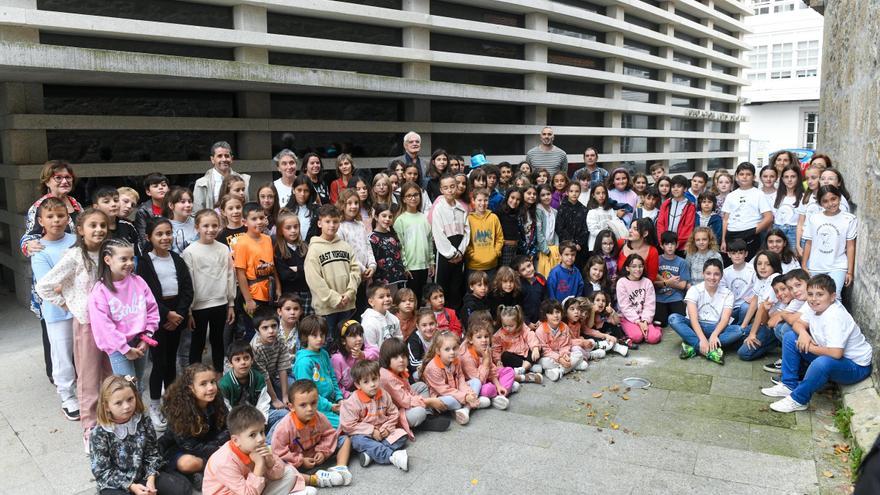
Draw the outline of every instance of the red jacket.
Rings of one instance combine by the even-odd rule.
[[[677,231],[678,237],[677,250],[684,250],[688,239],[694,228],[696,209],[694,203],[688,201],[684,207]],[[670,206],[672,199],[667,199],[661,206],[658,214],[656,223],[658,240],[663,233],[669,230],[670,221],[669,220]]]

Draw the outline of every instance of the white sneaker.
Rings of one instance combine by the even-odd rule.
[[[581,362],[577,365],[575,369],[579,371],[584,371],[588,369],[589,365],[587,360],[581,360]]]
[[[369,466],[372,462],[372,458],[365,452],[361,452],[359,455],[359,459],[361,467],[365,467]]]
[[[390,462],[395,466],[404,471],[408,471],[408,455],[406,449],[401,449],[403,450],[398,450],[393,453],[390,458]]]
[[[791,413],[791,412],[807,410],[809,405],[805,404],[801,404],[793,400],[790,396],[787,396],[773,403],[769,406],[772,410],[783,413]]]
[[[531,366],[531,367],[528,371],[530,372],[539,374],[543,372],[543,368],[540,364],[535,364]]]
[[[628,353],[629,349],[628,347],[618,343],[613,346],[612,351],[621,355],[622,356],[626,356]]]
[[[761,389],[762,394],[771,397],[788,397],[792,391],[788,387],[781,383],[780,383],[770,387]]]
[[[491,400],[487,397],[482,396],[478,398],[479,402],[478,409],[489,408],[492,404]]]
[[[523,375],[527,372],[526,371],[523,367],[516,367],[518,368],[514,368],[514,371],[515,375]]]
[[[521,383],[514,381],[511,387],[511,392],[514,393],[518,392],[519,391],[521,387]]]
[[[509,405],[509,399],[503,396],[499,395],[492,399],[492,406],[500,410],[506,410]]]
[[[545,370],[545,374],[549,380],[554,382],[559,380],[563,374],[561,368],[553,368]]]
[[[324,470],[319,470],[313,474],[315,474],[318,486],[323,487],[339,486],[343,484],[343,478],[341,474],[337,472],[332,472]]]
[[[343,485],[346,486],[350,485],[352,480],[352,475],[347,466],[336,466],[329,469],[329,471],[338,473],[342,476],[343,480]]]
[[[465,408],[456,409],[454,413],[456,422],[461,425],[466,425],[469,421],[469,417],[470,409],[465,407]]]
[[[612,347],[608,341],[606,340],[598,340],[600,341],[596,341],[595,348],[598,349],[606,350],[607,351],[611,349]]]
[[[166,420],[162,414],[159,406],[152,404],[149,409],[149,414],[151,422],[153,423],[154,429],[159,430],[164,430],[167,426]]]
[[[602,349],[593,349],[589,354],[589,359],[591,360],[595,360],[604,358],[606,355],[606,351]]]

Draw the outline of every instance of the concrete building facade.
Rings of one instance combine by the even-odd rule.
[[[30,277],[25,260],[17,253],[23,213],[35,198],[39,168],[46,159],[64,158],[74,163],[78,175],[98,182],[160,171],[177,180],[187,174],[202,174],[208,167],[208,148],[217,139],[231,142],[237,156],[234,169],[256,175],[254,185],[270,178],[272,154],[282,148],[320,152],[330,170],[335,153],[352,152],[359,167],[385,167],[389,158],[402,154],[402,135],[411,129],[421,133],[423,155],[440,146],[461,156],[481,147],[493,161],[518,160],[536,143],[541,126],[555,127],[557,145],[569,152],[569,162],[578,164],[587,145],[599,147],[601,163],[643,170],[648,163],[662,161],[678,172],[732,166],[739,157],[741,91],[744,84],[745,19],[752,11],[737,0],[475,0],[369,0],[357,1],[305,0],[0,0],[0,181],[0,259],[5,281],[14,281],[22,299]]]
[[[818,145],[819,96],[821,76],[823,17],[801,0],[749,0],[754,15],[744,20],[748,31],[744,38],[751,48],[747,55],[749,66],[744,73],[750,84],[743,89],[744,104],[742,112],[746,119],[739,130],[749,138],[741,143],[740,148],[748,153],[749,161],[759,166],[767,164],[769,154],[785,148],[799,148],[816,149]]]

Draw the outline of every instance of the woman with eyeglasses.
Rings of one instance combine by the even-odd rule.
[[[39,207],[45,199],[51,197],[58,198],[66,206],[68,213],[68,224],[65,232],[73,233],[77,216],[82,210],[80,204],[70,195],[73,190],[75,178],[72,167],[68,162],[61,160],[52,160],[45,163],[40,175],[40,189],[42,196],[34,202],[27,212],[25,224],[25,232],[20,241],[20,249],[27,258],[44,249],[41,239],[43,235],[43,228],[37,220]],[[52,379],[51,351],[47,331],[40,307],[40,299],[34,291],[32,282],[31,293],[31,310],[41,320],[45,364],[47,376]]]

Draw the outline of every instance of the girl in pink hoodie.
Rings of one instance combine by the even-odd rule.
[[[661,329],[653,324],[655,309],[655,291],[652,281],[645,277],[645,261],[639,254],[632,254],[626,258],[621,270],[621,276],[617,283],[617,299],[621,314],[621,327],[628,337],[635,343],[646,342],[650,344],[660,343],[662,333]]]
[[[102,244],[99,256],[97,282],[91,292],[88,303],[88,313],[96,346],[109,356],[114,375],[135,376],[141,390],[148,346],[157,344],[151,337],[158,327],[159,315],[157,303],[150,289],[143,279],[132,273],[134,268],[134,247],[125,240],[109,239]]]

